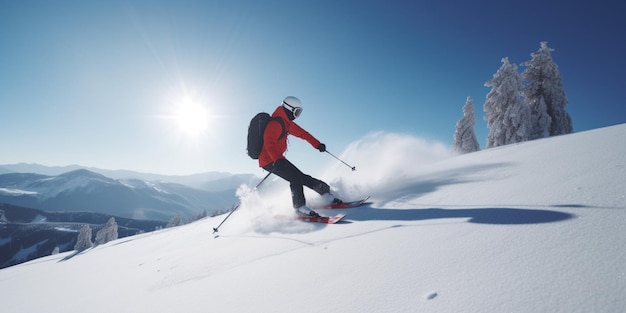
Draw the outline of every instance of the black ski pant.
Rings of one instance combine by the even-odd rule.
[[[280,159],[274,163],[268,165],[262,168],[284,179],[290,183],[293,205],[294,208],[298,208],[306,204],[303,188],[304,185],[321,195],[328,193],[330,189],[329,185],[324,182],[303,173],[294,165],[286,159]]]

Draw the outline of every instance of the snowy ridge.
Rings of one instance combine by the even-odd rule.
[[[162,193],[169,194],[171,193],[165,190],[164,190],[156,183],[148,181],[133,179],[121,179],[116,181],[125,186],[134,189],[140,188],[138,189],[145,188],[152,189],[157,192]]]
[[[208,182],[214,182],[223,179],[229,179],[234,175],[223,172],[211,172],[189,175],[163,175],[146,173],[124,170],[109,170],[92,167],[86,167],[77,165],[63,166],[46,166],[35,164],[20,163],[18,164],[10,164],[0,165],[0,174],[13,173],[36,173],[49,176],[55,176],[80,169],[99,174],[113,179],[120,180],[132,179],[132,180],[155,181],[167,182],[181,184],[202,189],[201,187]],[[245,175],[249,177],[254,175]]]
[[[38,193],[35,191],[29,191],[17,189],[9,188],[0,188],[0,194],[10,195],[11,196],[30,195],[35,195]]]
[[[56,196],[63,192],[70,192],[79,188],[87,189],[90,185],[99,183],[104,184],[113,184],[115,181],[101,175],[81,169],[82,170],[76,170],[52,177],[42,175],[30,174],[6,174],[8,175],[25,177],[27,179],[15,179],[10,188],[2,188],[7,193],[12,193],[18,195],[35,195],[39,198],[44,199],[51,198]]]
[[[226,210],[235,199],[233,194],[235,189],[226,187],[217,191],[202,190],[182,185],[170,183],[135,179],[112,179],[85,169],[80,169],[55,176],[25,173],[18,173],[0,174],[0,203],[3,203],[52,211],[81,211],[113,214],[118,216],[139,219],[168,220],[176,215],[186,218],[194,217],[205,211],[209,214],[218,211]]]
[[[223,219],[219,216],[176,228],[119,239],[76,255],[63,253],[0,270],[0,292],[6,312],[82,312],[87,307],[94,312],[126,311],[157,312],[604,312],[622,312],[626,304],[626,235],[626,147],[617,143],[626,140],[626,124],[602,129],[523,143],[454,157],[433,143],[405,135],[377,133],[349,146],[341,157],[357,165],[357,172],[331,167],[326,177],[346,199],[371,193],[373,204],[349,211],[344,224],[323,226],[271,218],[274,214],[291,210],[280,180],[245,198],[241,207],[221,229],[219,238],[213,238],[211,229]],[[55,301],[73,294],[82,295],[55,306]],[[38,301],[22,301],[28,295],[36,295]]]

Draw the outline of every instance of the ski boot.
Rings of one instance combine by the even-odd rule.
[[[320,215],[316,212],[312,210],[308,207],[305,205],[295,209],[297,214],[300,216],[309,217],[319,217]]]

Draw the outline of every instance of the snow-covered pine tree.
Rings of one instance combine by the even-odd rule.
[[[488,94],[484,105],[485,119],[490,129],[487,139],[487,148],[526,141],[529,137],[530,129],[530,112],[521,97],[521,90],[522,88],[520,75],[517,70],[517,66],[509,62],[508,58],[502,58],[503,65],[500,68],[493,76],[493,78],[485,83],[485,87],[492,87],[492,89]]]
[[[530,111],[530,127],[531,127],[529,140],[531,140],[548,137],[550,136],[550,130],[552,122],[552,118],[548,115],[547,110],[547,106],[543,96],[539,96],[538,98],[529,99],[527,96],[525,99],[526,103]]]
[[[475,135],[474,129],[475,123],[475,109],[471,98],[469,95],[463,108],[463,117],[457,122],[455,134],[454,133],[453,149],[459,153],[463,154],[473,152],[480,150],[480,147]]]
[[[552,60],[551,53],[554,49],[549,48],[546,42],[540,42],[541,46],[536,53],[531,53],[531,60],[522,64],[527,67],[522,73],[522,77],[527,83],[523,90],[525,97],[526,104],[531,109],[531,119],[533,129],[531,139],[546,137],[546,132],[551,136],[573,133],[573,127],[571,118],[564,108],[568,101],[562,83],[562,79],[558,67]],[[545,103],[545,111],[542,107]]]
[[[92,230],[89,225],[85,224],[86,225],[83,225],[79,232],[76,245],[75,244],[74,250],[81,251],[91,248],[93,244],[91,240],[92,234]]]
[[[118,226],[116,222],[114,217],[111,217],[103,227],[96,233],[95,244],[98,245],[106,243],[110,241],[118,239]]]
[[[8,223],[8,221],[5,215],[4,210],[0,210],[0,223]]]
[[[180,226],[183,225],[182,219],[180,215],[176,215],[171,218],[165,227],[167,228]]]

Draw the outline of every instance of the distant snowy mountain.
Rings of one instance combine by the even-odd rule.
[[[55,176],[64,173],[83,168],[83,167],[77,165],[61,166],[47,166],[31,163],[19,163],[17,164],[10,164],[0,165],[0,174],[7,173],[33,173],[45,175]]]
[[[340,157],[359,169],[353,172],[339,164],[323,175],[337,194],[347,200],[371,194],[371,204],[348,210],[319,210],[323,214],[347,213],[344,223],[326,226],[287,219],[292,212],[286,183],[274,179],[258,191],[242,196],[242,205],[221,228],[217,238],[211,232],[225,217],[208,218],[183,226],[119,239],[79,253],[67,252],[0,269],[0,292],[3,312],[77,313],[82,312],[253,312],[350,312],[369,313],[392,312],[516,312],[520,313],[623,312],[626,305],[626,145],[626,124],[511,145],[453,157],[442,145],[404,134],[374,133],[350,144]],[[308,202],[319,201],[319,197],[309,194]]]
[[[231,181],[237,178],[238,183],[247,182],[256,176],[249,174],[232,174],[224,172],[218,172],[214,171],[188,175],[167,175],[144,173],[126,170],[109,170],[77,165],[61,166],[46,166],[38,164],[22,163],[18,164],[12,164],[0,165],[0,174],[15,173],[29,173],[40,174],[50,176],[55,176],[76,170],[83,169],[114,179],[136,179],[148,181],[156,181],[181,184],[209,191],[214,191],[210,186],[222,186],[218,181],[225,180]]]
[[[113,179],[85,169],[78,169],[55,176],[27,173],[12,173],[0,175],[0,203],[6,203],[26,207],[41,209],[52,212],[67,211],[95,212],[136,219],[161,220],[167,221],[172,217],[178,215],[184,218],[190,218],[204,212],[210,215],[216,212],[227,210],[236,201],[235,192],[236,187],[232,186],[215,191],[210,191],[192,188],[184,185],[172,183],[134,179]]]
[[[141,232],[154,230],[156,226],[164,226],[173,216],[180,216],[184,221],[205,214],[211,215],[228,210],[236,202],[235,191],[238,186],[249,179],[253,175],[197,175],[204,179],[215,178],[203,184],[215,184],[202,186],[202,179],[198,180],[198,189],[185,185],[160,181],[150,181],[138,179],[113,179],[85,169],[80,168],[57,175],[49,175],[29,173],[16,173],[0,174],[0,218],[5,222],[0,228],[0,243],[0,268],[50,254],[53,249],[58,247],[61,252],[73,249],[78,229],[84,224],[90,224],[96,229],[112,216],[117,217],[120,237],[131,235]],[[23,166],[12,169],[17,170],[42,170],[46,172],[45,167],[37,166]]]

